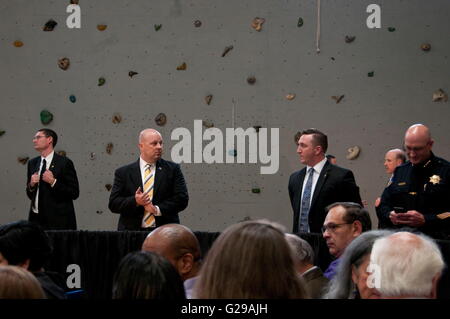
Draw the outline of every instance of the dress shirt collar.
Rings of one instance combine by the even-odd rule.
[[[48,169],[46,168],[51,166],[50,165],[53,159],[54,155],[54,151],[53,151],[50,153],[45,157],[41,156],[41,162],[42,164],[42,160],[45,159],[46,161],[47,167],[44,169]]]
[[[320,174],[323,168],[327,161],[327,160],[326,156],[323,160],[316,164],[313,168],[316,173]],[[311,167],[312,166],[307,166],[307,170],[306,168],[307,174],[308,172]]]
[[[156,163],[148,163],[145,161],[140,157],[139,161],[140,165],[141,172],[144,172],[145,170],[146,165],[150,165],[150,169],[153,170],[155,169],[156,165]]]

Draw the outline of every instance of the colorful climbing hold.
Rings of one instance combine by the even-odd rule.
[[[300,17],[298,20],[297,26],[300,27],[302,27],[304,23],[304,20]]]
[[[133,76],[138,74],[138,72],[133,71],[129,71],[128,75],[129,75],[130,78],[134,77]]]
[[[161,29],[162,25],[163,24],[155,24],[154,27],[155,31],[159,31]]]
[[[105,78],[104,77],[100,77],[98,80],[98,86],[103,86],[106,82]]]
[[[58,60],[58,66],[63,70],[67,70],[69,68],[70,64],[70,60],[67,58],[65,57]]]
[[[177,69],[178,70],[185,70],[187,69],[187,65],[184,61],[181,65],[177,66],[176,70]]]
[[[57,22],[52,19],[50,19],[50,20],[46,22],[43,28],[43,31],[53,31],[57,24]]]
[[[99,24],[98,26],[97,24],[97,28],[99,31],[103,31],[106,30],[107,26],[108,25],[103,24]]]
[[[14,41],[13,44],[15,47],[19,47],[18,48],[23,46],[25,44],[21,41],[17,40],[18,41]]]
[[[167,120],[167,116],[163,113],[160,113],[155,117],[155,121],[158,126],[164,126],[166,124]]]
[[[76,101],[76,97],[74,95],[70,95],[69,98],[70,102],[75,103]]]
[[[42,124],[47,125],[51,122],[52,122],[53,118],[53,114],[47,110],[42,110],[40,113],[40,119],[42,123]]]

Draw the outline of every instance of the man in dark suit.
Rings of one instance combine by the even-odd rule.
[[[41,155],[33,159],[28,162],[27,178],[27,185],[26,192],[31,201],[31,205],[29,213],[29,221],[38,223],[46,230],[77,229],[73,201],[79,197],[79,186],[76,172],[72,161],[65,156],[61,156],[54,152],[58,137],[56,133],[50,129],[45,128],[38,131],[33,138],[34,147]]]
[[[309,129],[302,132],[297,143],[298,144],[297,153],[299,154],[301,163],[307,166],[301,170],[294,173],[290,176],[288,189],[292,207],[294,212],[293,227],[293,233],[302,232],[309,232],[320,233],[324,221],[327,213],[325,208],[332,203],[345,201],[362,204],[359,192],[359,188],[356,184],[354,176],[351,171],[332,164],[326,159],[325,155],[328,145],[327,136],[323,133],[316,129]]]
[[[120,214],[118,230],[151,230],[158,226],[170,223],[180,223],[178,213],[187,207],[189,198],[185,181],[179,165],[161,158],[163,150],[163,140],[161,134],[153,129],[144,129],[139,136],[140,158],[135,162],[119,168],[115,172],[114,184],[109,199],[109,209],[114,213]]]

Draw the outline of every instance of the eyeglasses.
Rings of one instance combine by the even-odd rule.
[[[34,135],[33,140],[42,138],[46,138],[48,136],[42,136],[38,135],[40,136],[35,136]]]
[[[324,233],[328,230],[330,232],[335,232],[337,228],[344,225],[353,224],[351,223],[344,223],[338,224],[330,223],[326,225],[324,225],[321,229],[322,233]]]

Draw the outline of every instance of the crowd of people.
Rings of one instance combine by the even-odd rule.
[[[450,239],[450,164],[432,153],[433,140],[429,128],[421,124],[413,124],[405,133],[403,150],[394,148],[386,153],[385,165],[389,178],[382,195],[375,202],[379,230],[372,230],[371,218],[364,206],[352,171],[335,165],[334,156],[327,156],[328,137],[318,129],[309,129],[299,133],[296,143],[300,161],[305,167],[290,176],[288,189],[293,211],[293,232],[288,234],[283,226],[267,220],[249,220],[232,225],[225,229],[214,242],[207,254],[203,257],[196,235],[187,227],[180,224],[178,213],[187,207],[189,198],[185,181],[179,165],[162,159],[163,143],[161,134],[153,129],[144,129],[139,136],[140,159],[116,170],[109,202],[109,210],[120,215],[118,230],[144,231],[149,232],[139,251],[133,251],[126,255],[117,267],[113,280],[113,299],[327,299],[436,298],[438,284],[445,268],[444,259],[434,239]],[[44,230],[77,229],[73,202],[79,195],[77,174],[71,160],[54,152],[58,137],[51,129],[40,129],[34,137],[34,147],[41,155],[28,162],[27,194],[31,201],[28,221],[16,222],[0,226],[0,298],[39,298],[63,299],[69,297],[63,277],[44,268],[52,252],[52,245]],[[308,242],[299,237],[300,233],[321,233],[333,260],[325,270],[317,266],[316,254]]]

